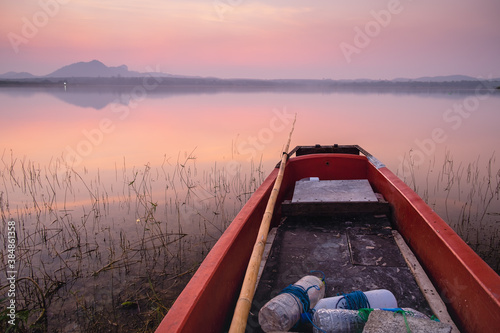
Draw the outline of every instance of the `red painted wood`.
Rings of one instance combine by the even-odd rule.
[[[308,177],[318,177],[323,180],[340,179],[368,179],[374,188],[379,192],[391,203],[399,230],[417,256],[435,284],[457,323],[464,332],[500,332],[500,277],[463,242],[453,230],[426,205],[421,198],[386,168],[377,169],[363,156],[336,154],[316,154],[297,157],[290,159],[287,165],[278,202],[291,196],[295,181]],[[250,199],[213,248],[157,329],[157,333],[186,332],[219,332],[230,319],[239,290],[272,186],[277,175],[276,168]],[[274,222],[279,221],[279,207],[276,208]]]
[[[369,170],[369,179],[373,186],[391,203],[398,229],[409,245],[432,280],[449,310],[454,320],[462,332],[500,332],[500,276],[483,261],[417,194],[387,168],[382,168],[378,170],[371,166]]]
[[[290,159],[285,174],[284,181],[292,187],[296,181],[308,177],[318,177],[322,180],[353,179],[363,179],[367,178],[367,174],[368,168],[367,159],[363,156],[344,154],[315,154],[311,155],[306,155]]]
[[[271,190],[277,175],[277,169],[275,169],[248,201],[209,253],[197,271],[160,324],[156,331],[158,333],[189,332],[220,332],[226,320],[226,313],[231,313],[239,292],[249,258],[252,250]]]

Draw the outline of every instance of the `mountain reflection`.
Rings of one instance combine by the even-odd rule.
[[[359,82],[346,82],[326,80],[274,80],[257,82],[252,80],[214,80],[211,85],[206,79],[197,84],[176,85],[168,82],[160,84],[138,84],[123,84],[119,85],[79,84],[59,84],[27,86],[5,86],[1,88],[0,92],[13,96],[24,97],[40,93],[51,95],[64,102],[79,107],[101,110],[112,104],[127,105],[148,98],[167,98],[179,95],[191,95],[229,93],[290,93],[299,94],[303,93],[312,94],[380,94],[413,95],[444,98],[455,98],[470,95],[500,93],[499,91],[493,88],[494,83],[490,82],[487,87],[478,81],[447,82],[443,83],[421,82],[401,82],[397,83],[385,81]]]

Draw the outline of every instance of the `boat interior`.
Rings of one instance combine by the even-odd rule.
[[[346,179],[324,180],[313,175],[297,181],[288,189],[280,206],[280,222],[269,234],[253,301],[247,324],[247,332],[262,332],[258,320],[259,311],[265,303],[280,293],[282,289],[294,283],[306,275],[316,275],[325,279],[325,297],[332,297],[358,291],[385,289],[393,292],[400,308],[412,308],[431,317],[434,313],[428,303],[403,255],[395,237],[402,240],[396,230],[392,218],[390,205],[381,194],[375,192],[367,179]],[[312,147],[301,151],[293,151],[299,156],[329,149],[333,150],[341,148]],[[312,326],[306,322],[294,328],[299,331],[312,331]],[[359,154],[359,147],[343,147],[343,153]]]
[[[304,180],[297,183],[291,202],[282,206],[282,217],[280,225],[272,230],[268,239],[269,252],[265,254],[265,262],[255,294],[247,325],[255,332],[261,332],[258,317],[260,308],[283,289],[306,275],[324,276],[326,285],[324,297],[331,297],[357,291],[367,291],[379,289],[386,289],[392,292],[396,298],[399,307],[411,308],[430,316],[434,315],[426,300],[394,239],[388,204],[379,196],[375,194],[366,180],[330,181]],[[318,214],[312,214],[306,209],[299,208],[320,200],[323,210]],[[371,211],[367,210],[366,202],[381,204]],[[324,186],[321,190],[307,191],[319,185]],[[330,215],[326,212],[329,207],[334,211]],[[345,208],[344,204],[349,205],[350,212]],[[305,185],[302,192],[298,185]],[[308,212],[301,214],[300,210]]]

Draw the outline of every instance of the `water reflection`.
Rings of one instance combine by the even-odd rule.
[[[28,86],[23,88],[11,87],[5,87],[1,89],[0,93],[16,97],[25,97],[40,94],[47,94],[74,106],[101,110],[113,104],[122,104],[127,105],[148,98],[166,98],[184,95],[193,95],[235,93],[269,94],[267,93],[284,94],[353,94],[357,95],[370,94],[417,95],[421,97],[456,98],[457,96],[461,98],[473,95],[487,95],[497,93],[489,83],[486,88],[480,81],[476,83],[470,83],[466,85],[454,84],[430,84],[418,83],[417,87],[407,84],[401,85],[391,84],[387,86],[383,84],[341,83],[333,85],[319,85],[315,83],[308,84],[304,82],[296,85],[281,85],[277,84],[269,86],[232,84],[222,85],[179,86],[175,85],[145,85],[140,82],[135,85],[131,84],[113,85],[66,84],[42,86]]]
[[[500,99],[497,94],[477,95],[473,92],[423,92],[416,94],[400,91],[275,91],[271,92],[207,90],[152,91],[145,95],[133,94],[133,87],[121,87],[108,90],[97,87],[60,89],[0,89],[1,116],[0,135],[2,189],[0,203],[3,220],[15,219],[20,228],[19,241],[27,249],[20,257],[20,272],[40,281],[49,295],[56,295],[50,310],[55,316],[58,306],[65,309],[66,321],[84,327],[83,314],[89,311],[96,316],[94,332],[106,326],[105,319],[131,309],[115,308],[116,304],[156,305],[159,310],[170,300],[138,295],[176,295],[242,205],[279,159],[295,114],[298,118],[291,145],[326,144],[358,144],[373,154],[414,188],[475,249],[482,252],[492,267],[498,269],[500,260],[495,250],[500,244],[499,164],[494,153],[500,141],[498,129]],[[26,293],[36,299],[36,290],[26,285]]]

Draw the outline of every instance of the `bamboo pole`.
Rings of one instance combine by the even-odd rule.
[[[265,212],[262,219],[258,234],[245,275],[242,288],[235,309],[229,332],[230,333],[241,333],[245,331],[249,313],[255,290],[255,286],[262,257],[269,230],[271,220],[273,215],[274,209],[283,178],[286,165],[291,138],[294,129],[296,118],[296,114],[288,140],[288,141],[283,153],[278,174],[268,201]]]

